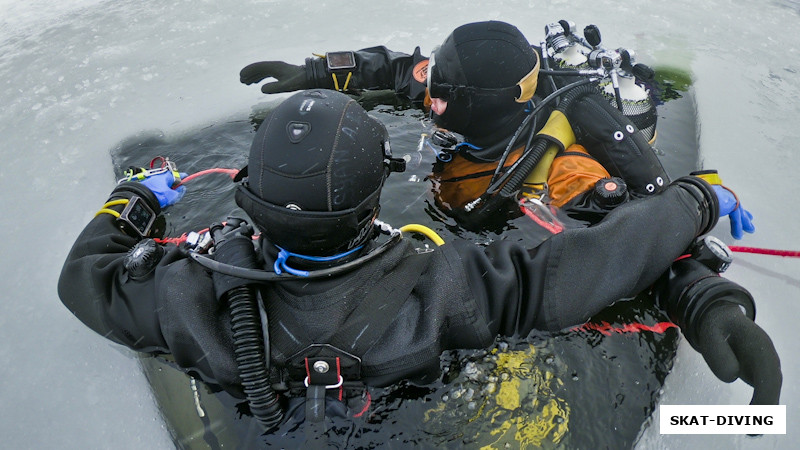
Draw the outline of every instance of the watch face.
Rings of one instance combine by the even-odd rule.
[[[120,224],[124,229],[134,228],[131,230],[127,230],[129,234],[133,232],[143,237],[148,234],[156,216],[155,214],[139,196],[132,196],[119,218]]]
[[[346,52],[330,52],[326,54],[327,65],[330,70],[345,69],[350,69],[355,68],[355,60],[353,52],[348,51]]]
[[[128,219],[133,226],[143,234],[144,234],[148,227],[152,218],[152,214],[144,205],[141,201],[136,201],[128,215]]]

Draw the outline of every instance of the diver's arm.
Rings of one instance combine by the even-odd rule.
[[[73,246],[63,267],[58,284],[58,292],[63,304],[91,329],[113,341],[137,349],[165,349],[165,343],[161,335],[157,314],[152,313],[157,309],[155,281],[137,282],[128,279],[124,266],[124,260],[129,251],[141,238],[124,233],[119,227],[115,216],[109,213],[98,213],[85,228]],[[151,191],[138,182],[126,182],[117,186],[109,197],[109,202],[130,200],[134,195],[142,199],[156,214],[160,213],[159,203]],[[106,209],[122,212],[124,204],[110,205]]]
[[[649,287],[696,238],[711,229],[717,221],[717,198],[708,184],[696,179],[692,182],[679,180],[660,194],[643,200],[622,205],[593,227],[567,230],[553,236],[536,248],[526,251],[511,243],[499,243],[488,246],[481,256],[468,258],[471,288],[483,306],[488,321],[495,333],[527,335],[532,329],[557,330],[581,323],[619,299],[632,297]]]
[[[657,287],[659,306],[668,312],[679,325],[693,347],[701,353],[715,375],[727,383],[739,378],[755,387],[751,404],[778,404],[782,380],[779,357],[768,335],[753,321],[755,309],[751,295],[738,284],[719,276],[694,259],[685,259],[675,262],[698,236],[706,234],[715,226],[719,216],[718,198],[710,184],[695,177],[683,177],[657,195],[622,205],[593,227],[567,230],[553,236],[526,256],[518,247],[504,251],[502,246],[489,246],[485,252],[490,263],[473,258],[478,263],[469,279],[493,333],[525,335],[533,329],[556,330],[581,323],[619,299],[632,297],[648,288],[666,271]]]
[[[234,395],[241,396],[241,384],[235,364],[229,313],[226,303],[217,301],[211,276],[205,269],[187,259],[176,246],[169,244],[162,247],[163,253],[152,271],[134,278],[124,264],[125,257],[141,238],[128,235],[119,228],[113,215],[102,213],[93,218],[80,235],[70,252],[63,267],[58,285],[59,297],[67,308],[87,326],[104,337],[135,350],[150,353],[170,353],[180,367],[198,372],[205,381],[218,384]],[[156,213],[160,212],[159,204],[154,194],[139,182],[127,182],[119,185],[111,194],[110,200],[124,200],[136,195],[145,200]],[[121,209],[121,204],[109,208]]]
[[[419,47],[410,55],[390,50],[383,46],[376,46],[352,52],[355,60],[355,68],[330,70],[326,59],[318,57],[307,58],[304,66],[295,66],[279,61],[264,61],[251,64],[242,69],[240,73],[240,82],[247,84],[256,83],[268,77],[278,80],[262,85],[262,92],[269,93],[285,92],[302,89],[321,88],[349,91],[366,90],[392,90],[399,95],[421,105],[425,98],[427,67],[427,58],[421,55]]]
[[[782,381],[782,376],[779,357],[770,338],[764,330],[755,323],[755,301],[746,289],[734,282],[725,278],[695,258],[685,258],[676,261],[654,286],[658,306],[667,312],[672,320],[679,325],[688,342],[702,355],[716,376],[727,383],[740,378],[755,388],[750,404],[778,404]]]

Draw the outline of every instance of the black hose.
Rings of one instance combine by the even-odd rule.
[[[548,145],[551,141],[537,135],[535,129],[531,129],[523,155],[508,169],[504,175],[492,182],[483,197],[482,205],[473,211],[473,217],[488,217],[495,214],[500,208],[502,203],[507,199],[514,197],[521,188],[524,181],[540,161],[547,149]],[[545,105],[554,100],[559,99],[556,109],[568,116],[575,101],[584,96],[597,93],[596,88],[588,78],[560,88],[543,99],[523,122],[518,131],[524,128],[530,119]],[[516,141],[517,133],[512,141]]]
[[[533,134],[535,134],[535,130],[531,130],[532,135],[529,139],[528,146],[533,145],[530,149],[526,149],[526,154],[521,157],[519,163],[508,180],[503,186],[500,192],[501,197],[509,197],[518,191],[521,187],[524,180],[540,161],[546,151],[550,141],[543,139],[539,139],[533,140]],[[597,92],[595,86],[588,84],[579,84],[571,88],[561,95],[560,101],[556,109],[566,114],[571,108],[574,101],[586,95]]]
[[[513,169],[511,175],[501,189],[499,193],[501,197],[509,197],[513,195],[520,189],[525,179],[540,161],[546,151],[550,141],[542,138],[538,139],[534,138],[536,130],[531,130],[532,135],[529,139],[525,152]],[[563,93],[560,94],[561,99],[556,109],[567,115],[574,101],[586,95],[597,92],[595,87],[588,83],[579,82],[568,86]]]
[[[578,99],[587,95],[598,93],[597,89],[593,84],[586,83],[577,85],[564,94],[562,100],[558,105],[556,109],[568,116],[573,106],[573,103]]]
[[[269,375],[269,332],[262,332],[262,320],[255,289],[250,280],[228,275],[214,274],[215,291],[224,293],[220,298],[227,302],[230,310],[234,355],[239,375],[253,416],[267,431],[271,431],[281,423],[284,415],[277,395],[271,387]],[[242,221],[230,220],[228,225],[214,224],[209,227],[216,246],[216,257],[228,263],[244,266],[254,270],[257,266],[257,258],[252,241],[252,227]],[[263,330],[269,330],[266,325]],[[268,320],[265,313],[264,320]]]
[[[203,255],[192,252],[188,253],[189,257],[208,269],[218,273],[253,281],[264,282],[322,278],[341,274],[353,270],[383,253],[395,244],[399,242],[402,236],[400,233],[395,233],[385,242],[375,249],[366,254],[346,263],[340,264],[334,267],[309,271],[307,276],[301,276],[284,273],[279,275],[275,272],[223,263]]]
[[[256,296],[252,287],[248,286],[240,286],[227,291],[227,298],[231,313],[235,359],[244,390],[248,400],[251,412],[258,422],[269,432],[283,421],[283,411],[277,397],[269,382],[269,370],[268,353],[269,345],[268,336],[262,336],[262,325]]]
[[[550,141],[543,139],[537,139],[534,143],[527,155],[519,164],[513,172],[507,182],[504,184],[499,193],[501,197],[508,197],[515,194],[521,187],[525,179],[540,161],[546,151]]]
[[[526,151],[536,135],[536,128],[535,121],[538,114],[545,106],[554,101],[558,104],[559,95],[585,85],[591,83],[591,79],[583,79],[565,86],[556,90],[539,102],[528,114],[517,129],[507,145],[505,150],[490,181],[486,194],[493,195],[499,190],[501,185],[508,179],[509,175],[515,171],[522,159],[529,157],[527,150],[505,173],[503,176],[498,176],[505,163],[506,158],[519,138],[520,134],[524,132],[530,125],[529,134],[525,147]]]

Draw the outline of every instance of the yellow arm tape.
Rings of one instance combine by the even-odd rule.
[[[346,80],[342,89],[344,91],[346,91],[348,87],[350,81],[352,77],[353,72],[348,72],[348,74]]]
[[[353,74],[352,72],[348,72],[348,74],[344,83],[344,84],[340,90],[339,85],[338,79],[335,73],[331,73],[332,78],[333,78],[335,90],[343,92],[346,91]]]
[[[423,225],[417,224],[408,224],[401,227],[400,230],[402,232],[416,232],[420,233],[424,235],[432,241],[438,246],[442,246],[445,242],[435,231],[428,227]]]
[[[706,173],[704,174],[700,174],[694,175],[702,179],[713,185],[722,185],[722,181],[718,174],[719,173]]]
[[[120,199],[116,200],[110,201],[103,205],[103,208],[107,208],[111,206],[120,205],[125,205],[129,203],[129,199]]]
[[[561,112],[556,110],[551,113],[546,123],[537,134],[547,136],[556,142],[560,143],[562,149],[566,149],[576,142],[576,137],[566,116]]]
[[[127,199],[119,199],[117,200],[110,201],[104,204],[102,208],[96,213],[94,217],[100,216],[98,215],[103,214],[109,214],[117,218],[120,218],[120,213],[114,210],[108,208],[112,206],[121,205],[127,205],[130,201]]]

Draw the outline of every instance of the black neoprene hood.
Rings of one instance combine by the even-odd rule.
[[[524,35],[513,25],[497,21],[488,21],[465,24],[455,29],[433,53],[434,64],[429,68],[430,96],[447,100],[449,105],[443,115],[432,115],[437,125],[470,137],[484,136],[517,114],[524,106],[514,100],[521,92],[516,86],[537,64],[537,57]]]
[[[365,110],[347,95],[327,90],[312,90],[298,93],[287,99],[268,115],[257,131],[251,148],[248,166],[248,178],[237,191],[236,200],[271,242],[292,252],[311,255],[326,255],[348,250],[360,244],[370,234],[367,229],[378,210],[380,191],[387,173],[386,161],[390,154],[388,137],[385,127],[367,114]]]

